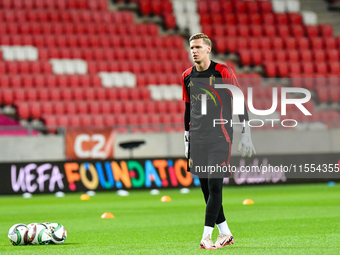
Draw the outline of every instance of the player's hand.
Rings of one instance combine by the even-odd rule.
[[[189,131],[185,131],[184,133],[184,137],[185,153],[185,157],[188,158],[189,142]]]
[[[256,154],[256,151],[253,145],[251,137],[250,130],[249,126],[246,126],[245,129],[244,133],[242,133],[241,139],[238,146],[237,150],[238,152],[242,150],[241,156],[243,157],[247,156],[250,157],[254,154]]]

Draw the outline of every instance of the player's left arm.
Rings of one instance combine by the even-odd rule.
[[[250,126],[248,125],[249,119],[249,117],[247,107],[245,102],[244,105],[244,114],[238,115],[240,122],[244,123],[242,126],[242,130],[241,139],[238,145],[237,151],[241,151],[242,150],[241,156],[243,157],[247,156],[250,157],[254,154],[256,154],[256,151],[253,145],[251,137]],[[224,82],[227,82],[227,84],[231,84],[236,86],[240,89],[242,90],[238,82],[235,74],[231,68],[227,66],[223,66],[225,67],[222,73],[222,75],[225,80]]]

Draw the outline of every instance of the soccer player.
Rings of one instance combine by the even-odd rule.
[[[230,84],[239,87],[235,74],[228,66],[210,60],[209,53],[211,52],[212,44],[208,36],[202,33],[198,33],[191,36],[189,40],[190,44],[191,54],[195,65],[186,70],[182,75],[183,99],[185,102],[185,112],[184,116],[185,130],[184,134],[185,150],[185,155],[188,159],[188,171],[198,175],[206,204],[205,222],[202,239],[200,243],[200,248],[205,249],[212,249],[221,248],[234,242],[234,238],[229,228],[224,215],[222,203],[222,196],[223,178],[231,176],[229,172],[220,174],[203,173],[197,174],[196,169],[205,166],[216,166],[223,167],[230,165],[230,156],[233,133],[233,129],[231,125],[225,124],[213,125],[213,119],[222,119],[227,120],[229,124],[232,118],[232,94],[226,89],[215,89],[213,84]],[[242,126],[242,137],[238,148],[238,152],[242,149],[242,156],[250,156],[256,153],[250,135],[250,129],[247,122],[249,120],[246,105],[244,105],[244,114],[239,116],[239,126]],[[214,244],[211,238],[215,223],[219,230],[219,236]],[[207,113],[203,116],[203,96],[207,107]]]

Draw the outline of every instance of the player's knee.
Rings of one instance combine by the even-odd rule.
[[[216,179],[209,179],[209,193],[212,194],[221,194],[222,192],[222,182],[221,184],[220,180]]]

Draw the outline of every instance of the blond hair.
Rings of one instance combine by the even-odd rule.
[[[207,35],[203,33],[197,33],[193,35],[189,38],[189,42],[191,42],[191,41],[196,39],[200,39],[202,38],[204,43],[211,47],[212,46],[212,42],[211,41]]]

